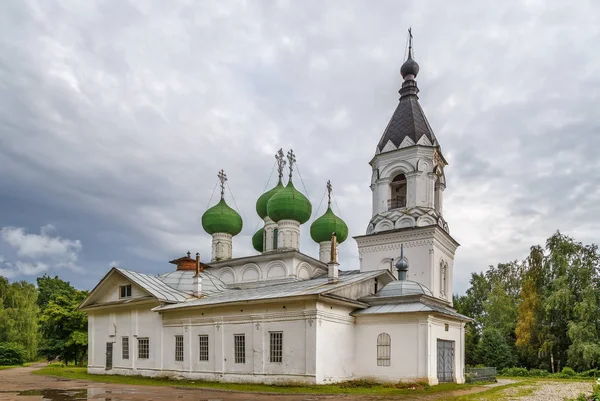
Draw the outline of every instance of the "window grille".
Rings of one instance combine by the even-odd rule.
[[[129,359],[129,337],[122,337],[122,359],[125,360]]]
[[[237,363],[245,363],[246,356],[245,347],[245,334],[235,334],[234,337],[234,362]]]
[[[282,344],[283,332],[269,332],[270,336],[270,362],[277,363],[282,363]]]
[[[184,350],[183,335],[175,335],[175,361],[183,361],[184,359]]]
[[[149,338],[145,337],[147,338],[138,338],[138,359],[148,359],[149,357]]]
[[[120,298],[124,298],[131,297],[131,285],[124,285],[119,287],[120,289]]]
[[[207,335],[199,335],[199,361],[209,361],[209,336]]]
[[[389,334],[385,333],[380,333],[377,339],[377,366],[390,366],[391,348],[391,338]]]

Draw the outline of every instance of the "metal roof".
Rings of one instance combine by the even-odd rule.
[[[187,270],[178,270],[164,274],[158,276],[158,279],[175,289],[192,295],[195,288],[194,279],[195,271]],[[202,291],[204,295],[208,295],[221,292],[228,290],[227,285],[209,272],[203,271],[200,275],[202,279]]]
[[[162,302],[173,303],[183,302],[190,297],[189,295],[168,285],[155,276],[131,271],[120,268],[114,268],[120,273],[134,283],[138,285]]]
[[[432,293],[427,287],[420,283],[414,281],[408,280],[397,280],[390,283],[385,286],[372,297],[377,298],[382,298],[403,296],[414,295],[427,295],[433,297]]]
[[[188,307],[203,306],[243,301],[265,300],[306,295],[312,295],[325,294],[336,290],[348,285],[376,277],[388,273],[387,270],[379,270],[368,272],[360,272],[359,270],[339,271],[339,282],[335,284],[329,284],[327,275],[323,275],[307,280],[301,280],[292,282],[272,284],[267,283],[263,286],[252,288],[231,288],[218,293],[214,293],[202,298],[194,299],[184,303],[160,306],[153,310],[162,311],[178,309]]]
[[[371,306],[367,308],[358,310],[352,313],[354,316],[361,315],[392,314],[397,313],[415,313],[420,312],[439,313],[463,320],[472,320],[472,319],[458,313],[451,309],[446,307],[428,304],[421,302],[408,302],[406,303],[384,304]]]

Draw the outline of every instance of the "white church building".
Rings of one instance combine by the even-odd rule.
[[[258,199],[255,209],[265,224],[251,239],[258,254],[234,257],[233,238],[243,230],[241,216],[226,204],[223,187],[227,176],[221,170],[221,200],[202,215],[202,226],[212,237],[212,256],[210,264],[188,255],[169,262],[176,267],[159,276],[122,268],[112,268],[79,307],[88,314],[88,373],[178,377],[211,381],[320,384],[365,378],[383,382],[424,380],[431,384],[442,382],[464,382],[464,345],[465,323],[471,320],[452,309],[454,254],[459,244],[453,239],[442,213],[446,160],[419,103],[416,79],[420,67],[413,59],[410,44],[408,58],[401,68],[402,84],[399,103],[376,148],[371,164],[372,217],[364,235],[354,236],[360,256],[355,266],[338,266],[337,245],[348,238],[348,227],[330,208],[310,225],[310,235],[319,247],[319,260],[300,252],[300,226],[310,220],[313,206],[292,183],[295,160],[293,152],[277,154],[279,184]],[[286,184],[283,176],[286,166],[290,174]]]

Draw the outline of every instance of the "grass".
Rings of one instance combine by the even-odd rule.
[[[219,390],[247,392],[261,392],[291,394],[353,394],[399,396],[406,395],[432,394],[472,388],[479,385],[447,383],[429,387],[417,384],[416,389],[406,388],[397,388],[392,385],[380,384],[363,380],[337,384],[321,385],[298,385],[294,384],[284,385],[246,384],[238,383],[227,383],[193,380],[178,380],[166,378],[150,378],[139,376],[99,375],[88,374],[86,367],[76,367],[72,366],[62,367],[57,364],[52,364],[41,369],[34,371],[33,374],[99,382],[135,385],[164,386],[192,388],[207,388]]]
[[[2,365],[1,367],[0,365],[0,370],[4,370],[13,368],[22,366],[20,365]]]

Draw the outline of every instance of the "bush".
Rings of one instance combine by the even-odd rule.
[[[584,371],[580,373],[579,372],[579,376],[584,377],[600,377],[600,370],[598,369],[589,369],[591,370]]]
[[[25,360],[25,356],[26,352],[23,346],[13,343],[0,343],[0,365],[19,365],[23,364]]]
[[[548,370],[538,369],[531,369],[528,374],[529,377],[546,377],[550,375],[550,372],[546,371]]]
[[[520,368],[514,367],[512,368],[505,368],[500,371],[500,375],[503,376],[508,376],[525,377],[529,376],[529,371],[525,368]]]

